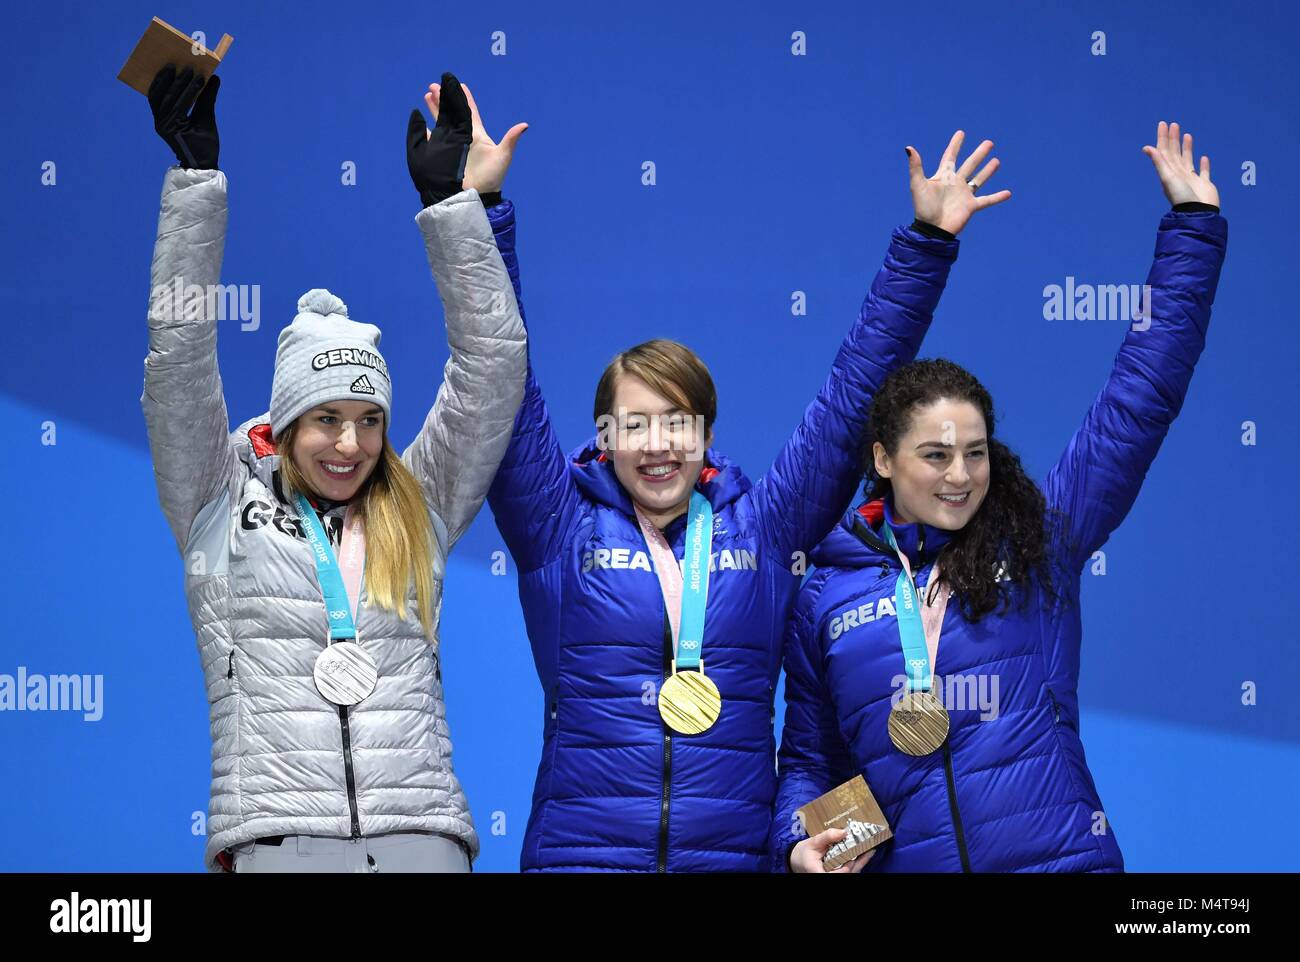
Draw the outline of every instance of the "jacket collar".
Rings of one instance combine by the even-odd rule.
[[[635,523],[635,512],[631,499],[618,479],[612,462],[597,446],[597,438],[593,438],[569,454],[569,471],[580,493],[586,498],[623,513]],[[693,488],[705,496],[716,513],[742,496],[752,487],[751,483],[741,470],[724,455],[711,448],[705,452],[705,466]],[[677,531],[685,522],[685,515],[668,524],[664,536],[671,542]]]
[[[846,520],[855,536],[878,554],[891,558],[896,557],[883,535],[883,525],[889,525],[901,553],[906,556],[912,568],[916,570],[933,561],[941,550],[956,533],[918,522],[904,523],[895,520],[891,495],[862,504]]]

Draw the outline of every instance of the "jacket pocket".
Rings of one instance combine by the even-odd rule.
[[[556,753],[558,742],[558,712],[559,698],[558,693],[551,693],[548,698],[547,709],[547,716],[544,723],[544,729],[547,741],[546,750],[547,765],[546,794],[549,799],[554,779]]]
[[[1053,724],[1057,726],[1063,726],[1073,731],[1077,731],[1076,727],[1066,714],[1063,722],[1062,719],[1062,710],[1060,702],[1056,699],[1053,691],[1049,688],[1046,689],[1050,701]]]

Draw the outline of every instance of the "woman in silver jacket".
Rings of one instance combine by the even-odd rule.
[[[345,304],[326,290],[309,291],[279,338],[270,410],[230,431],[217,361],[216,320],[227,215],[226,177],[217,167],[215,103],[219,82],[167,67],[155,78],[149,97],[157,129],[180,163],[166,172],[154,255],[143,405],[161,504],[185,563],[185,586],[211,708],[212,778],[205,863],[209,871],[468,871],[479,844],[463,791],[453,772],[438,657],[438,620],[446,555],[474,519],[509,441],[526,373],[525,331],[480,198],[499,191],[515,142],[471,149],[470,114],[454,77],[444,75],[458,106],[429,132],[417,110],[407,130],[408,165],[424,206],[416,217],[443,304],[451,352],[441,388],[418,436],[399,458],[389,439],[391,389],[375,326],[348,320]]]

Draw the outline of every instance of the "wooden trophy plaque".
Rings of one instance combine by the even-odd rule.
[[[157,17],[154,17],[119,73],[118,78],[136,91],[147,95],[150,84],[160,69],[169,63],[177,66],[178,72],[190,65],[198,75],[208,78],[215,72],[233,41],[229,34],[224,33],[215,50],[209,50],[189,36],[177,30]]]

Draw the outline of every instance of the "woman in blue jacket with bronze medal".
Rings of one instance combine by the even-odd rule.
[[[1087,766],[1078,731],[1079,601],[1082,568],[1125,517],[1184,397],[1203,345],[1228,237],[1205,156],[1195,170],[1191,136],[1161,122],[1155,147],[1146,146],[1173,209],[1160,221],[1146,307],[1124,339],[1109,379],[1041,488],[1027,477],[1016,455],[996,438],[992,398],[972,375],[948,360],[914,361],[891,373],[873,399],[863,457],[868,500],[846,516],[811,556],[817,568],[800,591],[788,629],[785,654],[787,711],[779,762],[779,792],[772,830],[773,869],[820,873],[826,850],[845,836],[838,828],[801,838],[796,810],[858,774],[865,777],[893,835],[838,871],[1123,871],[1123,860]]]
[[[855,460],[872,394],[889,371],[915,357],[958,251],[954,236],[974,211],[1006,199],[1006,192],[977,197],[968,182],[993,173],[986,141],[959,167],[960,134],[954,137],[935,177],[926,178],[915,155],[911,159],[916,224],[896,230],[881,268],[820,392],[768,473],[754,484],[712,444],[718,402],[708,369],[688,347],[665,339],[646,342],[619,353],[597,384],[593,408],[598,434],[567,455],[562,451],[531,370],[509,448],[489,492],[489,505],[518,569],[520,596],[545,704],[541,758],[520,861],[524,871],[762,871],[768,867],[767,839],[775,794],[773,709],[782,627],[801,579],[800,557],[823,537],[848,504],[860,474]],[[499,248],[519,294],[513,205],[506,203],[488,210]],[[475,109],[475,137],[487,139]]]

